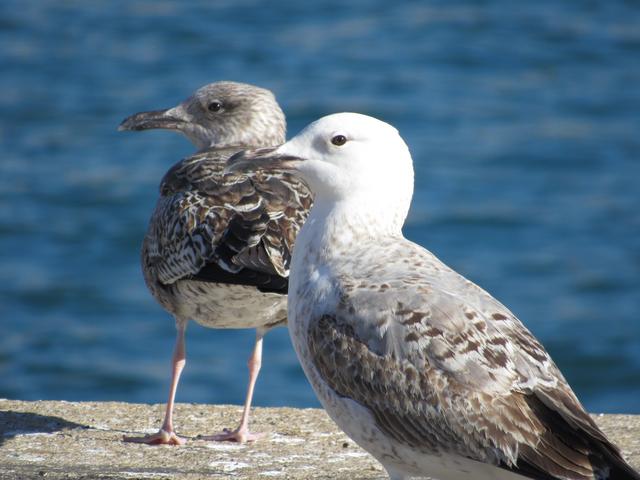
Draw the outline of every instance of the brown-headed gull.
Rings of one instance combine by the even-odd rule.
[[[176,318],[177,336],[172,362],[172,377],[164,421],[159,433],[142,437],[125,437],[126,441],[153,444],[180,444],[185,442],[175,433],[172,417],[176,388],[185,363],[185,329],[189,318],[209,328],[256,328],[256,342],[249,360],[249,383],[240,425],[234,430],[203,438],[218,440],[251,441],[257,437],[248,430],[249,412],[255,383],[261,366],[262,338],[269,329],[286,323],[286,296],[291,255],[294,240],[306,217],[311,204],[311,195],[303,183],[288,174],[272,173],[251,175],[227,174],[223,172],[227,159],[241,149],[280,145],[284,142],[286,126],[284,115],[271,91],[254,86],[232,82],[217,82],[201,88],[178,106],[170,109],[138,113],[124,120],[119,130],[171,129],[185,134],[202,151],[179,162],[168,171],[162,180],[158,200],[142,246],[142,267],[146,284],[157,301]]]

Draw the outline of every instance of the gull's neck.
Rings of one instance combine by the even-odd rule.
[[[408,204],[405,208],[402,201],[394,203],[380,194],[376,199],[370,196],[365,198],[355,196],[347,199],[335,200],[328,200],[318,197],[314,200],[314,204],[309,217],[299,235],[296,246],[302,249],[320,252],[323,257],[330,257],[346,248],[350,248],[355,244],[372,241],[389,237],[402,237],[401,229],[408,211]]]

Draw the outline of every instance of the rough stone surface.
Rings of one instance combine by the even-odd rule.
[[[230,478],[249,479],[385,479],[386,475],[379,464],[341,433],[323,411],[317,409],[255,408],[251,427],[256,431],[266,432],[265,437],[253,444],[215,443],[197,439],[197,434],[214,434],[226,426],[234,426],[240,415],[241,407],[180,404],[176,406],[175,418],[179,433],[189,440],[185,446],[149,446],[122,442],[122,434],[154,433],[161,422],[164,406],[117,403],[81,403],[58,401],[31,402],[0,400],[0,479],[164,479],[179,480]],[[640,468],[640,416],[612,415],[596,415],[596,420],[608,435],[619,444],[633,465]]]

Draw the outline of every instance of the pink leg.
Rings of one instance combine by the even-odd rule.
[[[155,434],[142,437],[137,437],[123,436],[124,442],[143,443],[153,445],[159,444],[182,445],[187,441],[178,437],[173,428],[173,411],[176,391],[181,374],[186,362],[185,339],[185,335],[186,321],[176,319],[177,333],[176,342],[172,359],[172,376],[168,400],[165,413],[165,417],[161,429]]]
[[[225,441],[234,441],[240,443],[252,442],[263,436],[263,434],[255,434],[250,432],[248,427],[250,411],[255,384],[261,367],[262,353],[262,343],[264,335],[267,330],[263,329],[257,329],[256,334],[256,339],[253,351],[248,361],[249,377],[249,382],[243,411],[240,424],[235,430],[224,429],[223,433],[216,435],[203,437],[199,437],[206,440]]]

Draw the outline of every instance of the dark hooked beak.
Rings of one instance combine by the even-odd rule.
[[[228,159],[224,173],[248,173],[256,171],[270,171],[295,172],[299,163],[305,161],[302,158],[281,152],[281,147],[275,148],[266,148],[240,151]]]
[[[183,130],[188,123],[188,121],[180,116],[180,112],[177,107],[169,109],[141,112],[128,117],[118,126],[118,131],[137,131],[153,129],[158,129]]]

